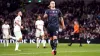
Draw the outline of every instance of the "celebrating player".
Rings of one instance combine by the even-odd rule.
[[[22,37],[21,28],[23,28],[21,25],[21,19],[22,13],[23,12],[19,11],[17,16],[14,21],[14,34],[16,38],[16,44],[15,51],[22,51],[18,49],[19,47],[19,42],[23,41],[22,40]]]
[[[48,17],[48,25],[47,29],[48,27],[48,32],[50,35],[50,44],[52,48],[52,54],[55,55],[56,55],[57,51],[56,52],[57,44],[57,35],[59,27],[59,21],[60,19],[63,29],[65,28],[65,27],[63,19],[62,14],[60,10],[55,8],[55,1],[51,1],[49,7],[51,8],[47,10],[46,9],[44,16],[44,18]]]
[[[38,15],[37,20],[35,24],[36,28],[36,32],[37,44],[37,48],[39,48],[40,38],[41,35],[42,39],[43,47],[45,48],[46,41],[44,37],[44,29],[43,31],[44,25],[44,21],[40,19],[42,18],[40,17],[42,16]]]
[[[2,26],[2,29],[4,42],[4,47],[9,45],[10,32],[9,29],[10,31],[10,27],[8,23],[7,22],[6,20]]]

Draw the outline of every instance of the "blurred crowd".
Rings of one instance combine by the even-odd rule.
[[[71,1],[65,1],[56,6],[58,8],[62,11],[64,20],[65,22],[66,29],[64,31],[60,26],[59,29],[59,33],[58,37],[60,38],[64,38],[65,39],[69,38],[71,34],[69,34],[73,31],[72,26],[73,28],[73,22],[74,20],[78,20],[78,21],[80,25],[80,37],[85,38],[83,39],[89,38],[93,39],[95,38],[99,38],[100,36],[100,2],[95,1],[95,0],[89,3],[90,4],[85,4],[83,0],[79,1],[75,1],[75,3],[73,0]],[[40,4],[42,3],[36,3],[35,7],[30,11],[23,12],[22,20],[22,24],[24,27],[24,29],[22,29],[23,37],[27,39],[30,39],[35,38],[35,28],[36,14],[41,14],[42,16],[47,8],[48,10],[48,5],[49,4],[45,3]],[[5,20],[7,20],[11,28],[12,36],[13,34],[13,21],[15,17],[15,15],[11,14],[9,14],[5,16],[4,15],[0,15],[0,24],[1,25],[2,25]],[[48,26],[47,25],[47,20],[44,20],[45,24],[45,28]],[[0,32],[1,35],[0,36],[2,36],[2,32]],[[45,30],[45,34],[46,32],[46,28]],[[0,30],[1,28],[1,26],[0,26]]]

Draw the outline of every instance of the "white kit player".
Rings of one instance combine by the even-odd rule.
[[[4,43],[4,47],[9,45],[10,32],[9,29],[10,31],[10,27],[8,23],[7,22],[6,20],[5,22],[2,26],[2,30],[4,42],[2,43]]]
[[[40,38],[41,36],[42,38],[43,48],[47,48],[45,47],[46,41],[44,35],[44,30],[43,29],[44,25],[44,21],[40,19],[42,18],[40,17],[42,16],[38,15],[37,20],[35,23],[36,28],[36,32],[37,44],[37,48],[39,48]]]
[[[19,11],[16,18],[14,20],[14,34],[16,38],[16,42],[15,51],[22,51],[17,48],[19,48],[19,44],[22,40],[22,37],[21,28],[23,28],[21,25],[21,19],[22,13],[23,12]]]

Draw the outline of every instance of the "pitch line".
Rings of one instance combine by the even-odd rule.
[[[11,54],[0,54],[0,56],[12,56],[16,55],[14,56],[19,55],[27,55],[34,54],[32,55],[37,54],[48,54],[52,52],[41,52],[33,53],[29,53],[25,52],[27,53],[23,53]],[[73,53],[78,52],[100,52],[99,50],[97,51],[60,51],[56,53],[68,53],[75,52]],[[20,50],[20,52],[21,52],[21,51]]]

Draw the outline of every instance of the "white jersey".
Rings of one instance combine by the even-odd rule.
[[[19,27],[20,24],[21,26],[21,16],[17,16],[14,21],[14,32],[21,31],[20,25]],[[19,25],[16,24],[15,22],[17,21]]]
[[[35,24],[39,30],[40,29],[43,30],[44,22],[43,20],[37,20]]]
[[[9,28],[11,27],[7,24],[3,24],[2,27],[3,34],[6,33],[8,34],[9,32]]]

